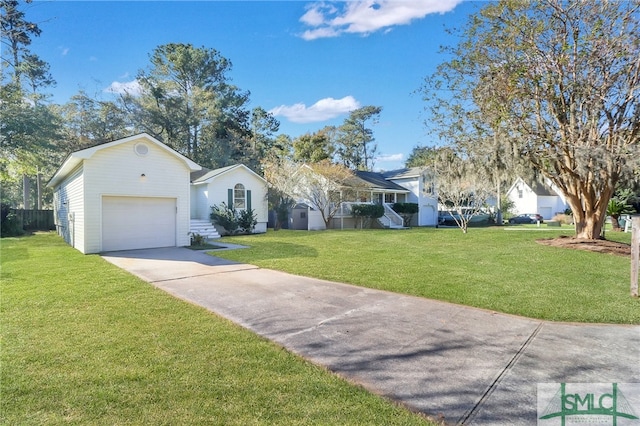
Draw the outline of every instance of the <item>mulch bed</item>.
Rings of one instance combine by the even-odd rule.
[[[629,257],[631,253],[631,246],[623,243],[599,239],[593,240],[577,239],[573,237],[563,236],[550,239],[540,239],[536,241],[540,244],[557,247],[572,249],[585,250],[622,256]]]

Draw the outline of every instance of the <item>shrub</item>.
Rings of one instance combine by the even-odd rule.
[[[10,211],[10,207],[3,203],[0,207],[0,235],[3,237],[15,236],[22,235],[24,232],[18,218],[15,214]]]
[[[219,206],[215,205],[210,207],[212,211],[210,217],[213,223],[217,224],[224,229],[225,235],[233,235],[241,233],[252,233],[257,223],[257,218],[253,209],[237,211],[235,209],[228,206],[224,202]]]
[[[403,218],[403,224],[405,227],[409,227],[414,215],[419,212],[419,207],[417,203],[393,203],[392,209],[397,213]]]
[[[223,228],[225,232],[229,235],[235,234],[238,228],[238,224],[235,209],[226,205],[223,201],[220,206],[215,205],[210,207],[212,211],[210,217],[213,222]]]
[[[249,210],[241,210],[237,216],[237,220],[238,226],[243,232],[248,234],[253,232],[257,223],[257,218],[253,209]]]
[[[206,244],[206,238],[202,235],[198,233],[192,233],[191,236],[191,245],[194,246],[202,246]]]
[[[376,219],[384,215],[384,207],[379,204],[356,204],[351,206],[352,215],[356,218],[356,227],[358,222],[360,223],[360,228],[369,228],[371,224],[372,219]]]
[[[564,214],[556,214],[552,219],[552,221],[556,221],[567,225],[573,224],[573,217],[572,215]]]

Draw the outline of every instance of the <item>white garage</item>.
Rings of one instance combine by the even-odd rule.
[[[199,165],[147,134],[141,134],[73,152],[65,161],[47,185],[54,188],[54,217],[58,233],[71,245],[83,253],[97,253],[110,251],[190,245],[190,173],[202,169]]]
[[[176,215],[177,207],[175,198],[135,197],[118,197],[104,196],[102,200],[102,251],[128,250],[133,249],[167,247],[176,246]]]

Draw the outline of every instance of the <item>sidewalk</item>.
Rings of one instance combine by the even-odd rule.
[[[537,423],[537,383],[640,383],[640,326],[591,325],[544,322],[436,301],[302,277],[232,262],[183,248],[168,248],[108,253],[103,258],[176,296],[207,308],[377,393],[399,401],[414,409],[435,417],[441,415],[447,422],[480,425],[529,425]],[[626,395],[634,407],[640,407],[640,395]]]

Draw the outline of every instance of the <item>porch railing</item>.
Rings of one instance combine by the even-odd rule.
[[[383,203],[385,212],[384,216],[389,222],[387,226],[391,228],[394,227],[404,227],[404,222],[403,218],[399,215],[391,208],[389,204]]]
[[[383,203],[384,210],[384,214],[379,220],[384,227],[395,228],[404,226],[403,218],[399,215],[392,209],[390,204]],[[353,205],[370,204],[375,204],[371,202],[345,202],[340,205],[340,207],[334,218],[348,217],[352,217],[352,209]]]

